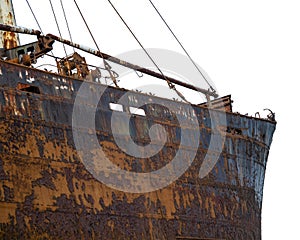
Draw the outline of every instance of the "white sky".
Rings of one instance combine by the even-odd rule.
[[[299,67],[300,61],[300,19],[299,8],[300,2],[296,0],[253,0],[249,1],[241,0],[195,0],[183,1],[165,0],[161,1],[153,0],[156,5],[195,61],[206,71],[219,91],[220,95],[232,94],[234,111],[251,115],[258,111],[263,115],[263,109],[267,107],[275,112],[278,123],[270,153],[267,168],[264,192],[262,223],[262,235],[264,240],[283,239],[300,239],[300,234],[298,229],[300,212],[299,195],[299,172],[300,160],[297,151],[299,130],[298,126],[300,117],[297,96],[300,77]],[[82,9],[102,51],[112,55],[116,55],[139,48],[139,47],[106,1],[89,1],[77,0]],[[112,0],[123,16],[146,48],[161,48],[183,53],[152,8],[147,0],[130,0],[124,1]],[[79,16],[72,0],[64,0],[74,42],[96,48],[93,43]],[[48,0],[29,0],[45,33],[53,33],[58,35]],[[15,0],[14,4],[18,25],[38,29],[24,0]],[[63,32],[63,36],[68,39],[68,35],[59,8],[60,4],[58,0],[52,0],[55,6]]]

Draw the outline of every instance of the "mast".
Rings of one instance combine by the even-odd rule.
[[[14,26],[16,26],[16,22],[13,7],[12,0],[0,0],[0,23],[3,24]],[[19,45],[19,41],[18,34],[14,32],[0,31],[0,48],[9,49],[16,47]]]

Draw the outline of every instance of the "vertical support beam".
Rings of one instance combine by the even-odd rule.
[[[16,26],[16,22],[12,3],[12,0],[0,0],[0,23],[9,25]],[[1,31],[0,32],[0,48],[8,49],[16,47],[19,45],[19,41],[18,34],[13,32]]]

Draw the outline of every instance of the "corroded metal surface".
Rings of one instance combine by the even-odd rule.
[[[9,23],[4,24],[0,24],[0,29],[3,31],[5,31],[17,33],[22,33],[32,35],[41,35],[41,32],[38,30],[31,29],[18,26],[15,26],[15,23],[11,21],[9,21]]]
[[[261,208],[264,176],[267,158],[275,126],[274,122],[231,113],[217,112],[217,114],[226,114],[227,128],[219,130],[226,134],[225,145],[216,165],[206,178],[199,179],[199,170],[209,146],[211,134],[211,126],[210,115],[207,108],[194,106],[200,128],[200,144],[194,161],[187,171],[177,180],[165,188],[152,192],[140,194],[117,191],[96,180],[86,169],[81,161],[75,148],[71,125],[74,100],[82,81],[72,79],[7,63],[1,62],[0,71],[0,239],[223,239],[256,240],[261,238]],[[168,134],[167,144],[158,154],[144,161],[139,160],[123,153],[115,143],[112,135],[110,123],[112,112],[108,104],[116,102],[127,91],[108,87],[99,102],[96,115],[96,130],[99,141],[104,151],[114,164],[127,170],[145,172],[160,168],[169,162],[175,154],[180,143],[180,134],[178,123],[161,105],[147,105],[144,109],[147,116],[133,116],[130,123],[131,135],[136,142],[147,144],[149,140],[148,129],[155,123],[163,124]],[[138,103],[133,100],[139,93],[132,92],[126,104],[125,109]],[[127,112],[119,112],[119,127],[123,127],[123,115]],[[182,105],[181,114],[188,118],[183,103],[173,102]],[[87,136],[91,133],[89,129],[82,129],[83,134]],[[143,98],[154,98],[144,94]],[[97,83],[89,83],[92,88]]]
[[[157,78],[162,79],[168,82],[176,84],[202,93],[208,96],[212,96],[216,98],[219,96],[214,90],[213,92],[209,90],[203,89],[198,87],[178,80],[164,75],[148,69],[130,63],[112,56],[107,54],[90,48],[70,41],[57,36],[52,34],[48,34],[42,38],[49,38],[68,45],[96,56],[100,57],[109,61],[126,67],[127,68],[135,70]],[[5,34],[15,35],[15,33],[22,33],[39,36],[41,38],[40,34],[41,32],[37,30],[29,29],[21,27],[17,27],[9,25],[4,24],[0,24],[0,29],[4,31],[9,31]],[[17,46],[9,46],[9,47],[5,45],[5,49],[16,47]]]
[[[36,62],[38,58],[42,57],[53,49],[52,46],[54,42],[54,40],[48,37],[42,36],[38,36],[38,41],[28,44],[15,47],[10,49],[6,49],[1,51],[1,56],[7,60],[8,61],[14,63],[18,63],[26,66],[30,66]],[[0,27],[1,29],[1,25],[0,23]]]
[[[198,91],[209,96],[218,97],[218,95],[216,92],[212,92],[208,90],[204,89],[198,87],[178,80],[167,76],[165,76],[156,72],[137,65],[132,64],[123,60],[117,58],[107,54],[90,48],[79,44],[74,43],[68,40],[66,40],[52,34],[47,34],[47,37],[48,36],[55,40],[65,44],[69,45],[78,49],[107,60],[111,62],[116,63],[125,67],[131,69],[138,71],[157,78],[165,80],[170,82],[193,90]]]
[[[75,52],[71,55],[66,57],[59,60],[57,60],[57,66],[58,72],[60,75],[67,76],[72,76],[72,70],[75,70],[76,68],[76,74],[77,78],[85,78],[88,74],[89,76],[89,71],[85,58],[79,55],[79,54]]]
[[[0,3],[0,10],[1,8],[0,15],[0,21],[3,25],[4,24],[15,26],[16,22],[13,9],[12,2],[11,0],[1,0]],[[17,33],[5,29],[2,31],[0,31],[0,48],[3,48],[8,49],[13,48],[19,45],[19,41]]]

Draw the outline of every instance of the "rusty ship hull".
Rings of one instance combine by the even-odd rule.
[[[145,193],[132,193],[116,190],[99,181],[88,171],[78,155],[72,133],[72,113],[76,95],[82,83],[80,80],[1,61],[0,66],[0,213],[0,239],[225,239],[254,240],[261,239],[261,213],[264,177],[268,154],[275,126],[275,121],[259,119],[232,113],[229,105],[226,111],[210,110],[226,116],[226,129],[220,128],[225,137],[224,146],[216,164],[207,176],[199,179],[199,172],[205,156],[210,151],[211,125],[209,110],[204,106],[192,105],[199,123],[200,141],[194,160],[186,172],[175,181],[163,188]],[[139,161],[123,152],[114,141],[110,121],[113,112],[109,107],[109,103],[116,102],[128,91],[122,89],[107,87],[97,107],[96,133],[103,150],[115,164],[129,171],[149,172],[162,167],[172,160],[180,142],[180,135],[177,122],[158,105],[145,109],[146,116],[135,116],[130,121],[131,137],[138,143],[146,145],[149,127],[154,123],[162,125],[168,133],[167,143],[159,153],[145,161]],[[185,103],[175,102],[182,107],[181,114],[185,114]],[[123,124],[122,112],[119,112],[119,126]],[[90,135],[90,129],[83,129],[83,135]],[[153,96],[143,95],[142,98],[157,98]],[[131,96],[141,95],[132,91]],[[101,86],[96,83],[90,83],[91,86]],[[159,99],[162,103],[169,100]],[[187,154],[182,160],[186,162]]]

